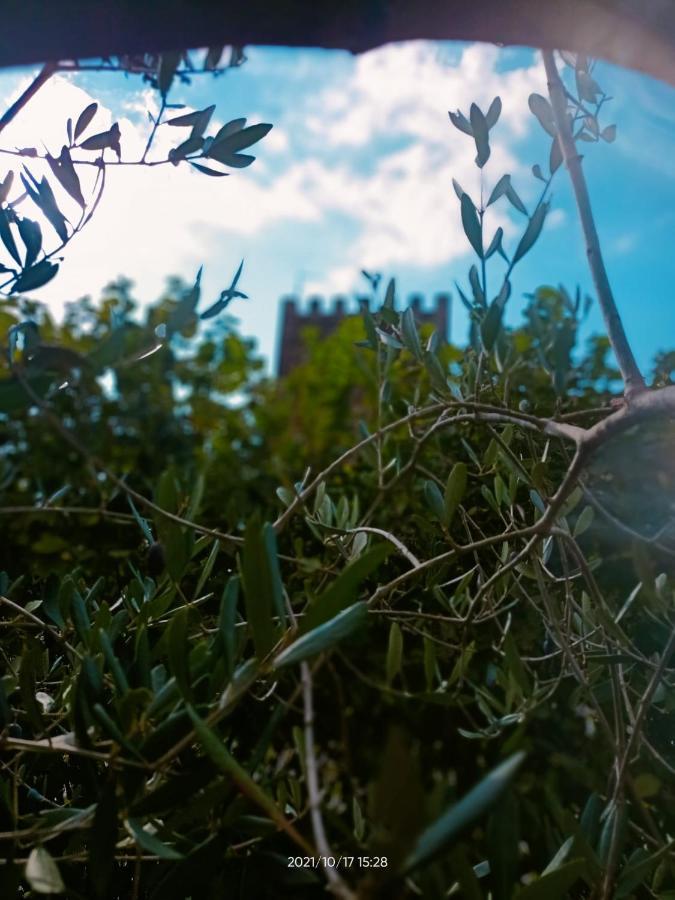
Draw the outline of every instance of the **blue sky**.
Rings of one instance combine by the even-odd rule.
[[[487,190],[506,171],[528,205],[539,191],[530,165],[548,162],[548,141],[526,106],[530,91],[545,92],[542,66],[536,51],[449,43],[416,42],[383,47],[358,57],[336,51],[248,48],[246,65],[215,80],[207,76],[172,91],[171,100],[197,109],[216,103],[215,125],[239,116],[275,124],[272,133],[256,148],[256,163],[223,179],[210,179],[182,166],[115,170],[93,222],[70,246],[58,278],[38,294],[59,310],[63,303],[90,292],[95,298],[104,283],[122,273],[135,281],[140,300],[154,300],[168,274],[190,279],[204,263],[204,308],[227,285],[241,258],[246,259],[241,285],[251,298],[233,309],[245,334],[254,335],[267,359],[274,359],[279,297],[290,293],[351,294],[362,289],[361,267],[397,278],[402,293],[452,290],[455,279],[464,284],[472,255],[461,230],[452,176],[476,197],[478,188],[472,141],[450,126],[447,110],[467,109],[473,100],[485,109],[495,94],[501,94],[505,109],[493,135],[493,155],[485,170]],[[612,97],[604,121],[619,126],[614,144],[584,145],[586,171],[612,283],[641,367],[647,369],[655,351],[675,347],[674,254],[670,246],[675,214],[675,110],[673,89],[641,75],[599,63],[596,78]],[[86,73],[51,80],[3,135],[0,146],[44,145],[58,153],[68,116],[75,118],[92,97],[100,102],[96,131],[120,119],[123,157],[138,155],[148,129],[147,110],[156,108],[157,98],[138,78]],[[553,210],[539,244],[517,269],[507,318],[517,323],[523,308],[523,294],[546,282],[593,292],[569,187],[562,170],[553,185]],[[29,80],[31,70],[0,74],[0,96],[6,105]],[[499,203],[492,224],[505,227],[507,246],[517,239],[518,214]],[[452,337],[463,342],[468,324],[460,303],[454,300]],[[159,132],[157,153],[179,142],[176,128]],[[586,331],[602,329],[598,309],[594,308]],[[12,159],[0,159],[0,176]]]

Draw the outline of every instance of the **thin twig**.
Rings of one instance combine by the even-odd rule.
[[[335,867],[328,864],[328,859],[333,856],[326,834],[321,811],[321,795],[315,749],[314,726],[313,683],[311,670],[307,662],[301,662],[301,678],[303,694],[304,718],[304,744],[305,766],[311,824],[315,843],[331,892],[344,900],[355,900],[355,895],[340,875]]]
[[[625,332],[616,304],[605,266],[591,205],[586,181],[567,116],[567,104],[564,86],[556,65],[553,50],[543,50],[543,56],[549,91],[561,152],[571,180],[585,241],[588,260],[610,342],[625,384],[625,395],[628,401],[636,394],[646,390],[646,384],[637,364]]]
[[[54,74],[58,67],[58,63],[46,63],[35,78],[19,97],[5,112],[0,118],[0,132],[6,128],[23,108],[49,79]]]

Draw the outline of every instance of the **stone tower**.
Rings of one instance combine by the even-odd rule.
[[[317,330],[321,338],[325,338],[334,332],[346,317],[358,315],[361,308],[369,306],[369,297],[357,298],[356,307],[350,311],[347,299],[340,296],[336,297],[327,309],[324,305],[323,298],[317,296],[310,298],[306,306],[306,311],[302,311],[302,305],[297,297],[290,296],[282,299],[281,312],[281,322],[277,354],[277,375],[284,376],[306,359],[306,351],[303,335],[306,328],[310,326]],[[413,308],[416,320],[421,324],[430,323],[434,325],[440,337],[445,340],[449,340],[450,307],[450,296],[445,293],[437,293],[434,298],[431,308],[426,310],[422,295],[414,294],[410,296],[408,304]]]

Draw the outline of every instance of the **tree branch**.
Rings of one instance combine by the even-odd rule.
[[[54,74],[58,67],[58,63],[46,63],[39,73],[31,83],[20,96],[5,112],[0,118],[0,132],[6,128],[21,110],[32,98],[49,78]]]
[[[336,867],[328,864],[327,859],[333,855],[326,835],[321,812],[321,796],[314,742],[314,715],[312,674],[308,662],[302,662],[301,668],[304,714],[304,740],[305,766],[310,816],[315,844],[332,893],[343,900],[355,900],[355,895],[339,874]]]
[[[631,398],[646,389],[645,381],[638,367],[624,329],[615,301],[604,262],[593,215],[587,186],[567,114],[567,105],[564,86],[555,62],[553,51],[544,49],[543,56],[550,97],[562,155],[570,176],[586,245],[587,256],[609,339],[624,381],[626,399],[630,402]]]

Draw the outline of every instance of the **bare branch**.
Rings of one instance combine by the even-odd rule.
[[[604,262],[586,183],[581,164],[581,157],[578,153],[567,115],[567,105],[564,86],[555,62],[553,51],[545,50],[543,56],[547,76],[549,93],[563,158],[569,173],[576,201],[585,241],[588,260],[610,342],[614,351],[624,381],[626,398],[630,401],[634,395],[646,389],[645,381],[638,367],[627,338],[616,304]]]
[[[334,895],[345,900],[355,900],[355,895],[339,874],[336,867],[328,864],[327,859],[333,855],[326,834],[321,811],[321,795],[314,741],[314,714],[312,673],[308,664],[304,661],[301,665],[301,677],[303,693],[304,717],[304,743],[305,765],[310,815],[314,839],[330,889]]]
[[[0,118],[0,132],[6,128],[23,108],[49,79],[54,74],[58,67],[58,63],[46,63],[37,76],[18,98],[5,112]]]

